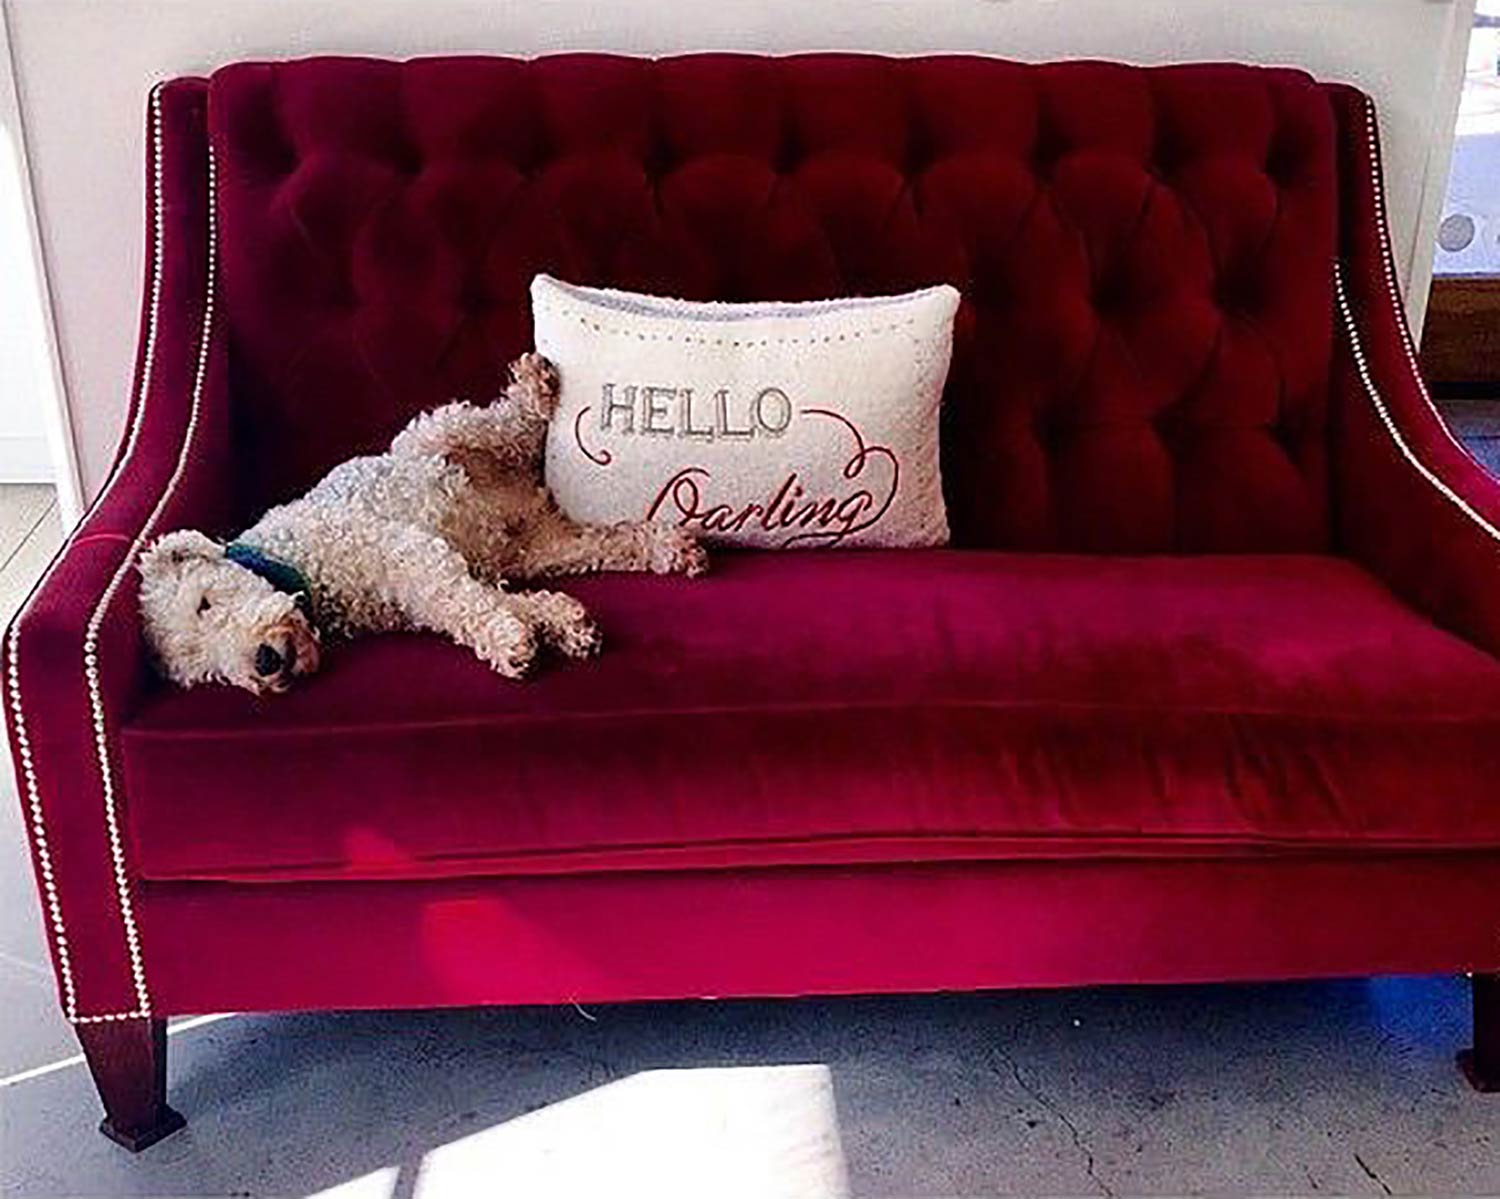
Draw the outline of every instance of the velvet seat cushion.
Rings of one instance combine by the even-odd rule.
[[[716,574],[700,581],[617,575],[575,581],[571,588],[599,614],[608,643],[600,660],[550,669],[526,684],[504,682],[460,649],[426,636],[377,637],[328,654],[325,674],[289,696],[262,702],[230,689],[157,692],[122,733],[127,812],[137,861],[147,879],[330,879],[915,859],[1269,853],[1500,845],[1500,663],[1421,619],[1349,562],[1318,556],[1102,558],[936,551],[721,555]]]

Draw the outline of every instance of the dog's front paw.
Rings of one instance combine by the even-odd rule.
[[[568,657],[578,659],[589,658],[600,653],[603,646],[602,631],[593,619],[585,615],[581,620],[568,623],[556,631],[553,640],[559,652]]]
[[[571,658],[586,658],[599,653],[602,647],[602,633],[585,606],[572,596],[557,592],[537,592],[532,595],[539,624],[547,640],[562,654]]]
[[[490,622],[473,646],[475,653],[504,677],[517,680],[525,678],[534,666],[537,655],[537,642],[534,629],[527,623],[507,614]]]
[[[652,572],[660,574],[680,574],[692,577],[704,574],[708,569],[709,562],[706,549],[692,536],[680,528],[663,525],[652,525],[647,563]]]
[[[518,387],[529,393],[533,403],[549,418],[555,410],[560,392],[560,379],[556,367],[546,358],[536,352],[528,352],[517,358],[509,367],[514,387]]]

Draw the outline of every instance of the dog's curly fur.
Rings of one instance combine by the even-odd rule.
[[[290,596],[225,555],[225,545],[199,532],[184,529],[159,538],[141,558],[141,604],[147,640],[165,675],[182,686],[223,681],[260,693],[284,691],[296,677],[318,668],[321,637],[340,638],[381,631],[423,629],[446,634],[508,677],[523,677],[543,643],[571,657],[587,656],[600,648],[600,632],[582,603],[558,591],[508,591],[507,584],[598,570],[638,570],[695,575],[707,568],[706,553],[688,534],[667,525],[629,522],[607,526],[578,524],[564,515],[541,480],[545,435],[557,401],[557,374],[545,358],[529,353],[511,365],[511,385],[488,407],[455,402],[414,418],[382,455],[355,458],[337,467],[303,497],[270,511],[235,540],[298,569],[308,582],[316,629]]]

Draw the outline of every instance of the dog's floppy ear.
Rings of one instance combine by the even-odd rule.
[[[166,534],[156,540],[142,555],[139,565],[139,572],[144,576],[197,559],[211,561],[223,556],[224,546],[201,532],[189,529],[183,529]]]

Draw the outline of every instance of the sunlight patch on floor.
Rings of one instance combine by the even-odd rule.
[[[310,1195],[306,1199],[396,1199],[398,1181],[401,1171],[400,1167],[391,1166],[377,1170]]]
[[[541,1198],[609,1195],[610,1199],[721,1199],[779,1197],[787,1199],[833,1199],[849,1195],[830,1072],[822,1064],[753,1067],[662,1069],[638,1073],[431,1150],[415,1166],[387,1167],[318,1193],[315,1199],[445,1199],[492,1191]]]

